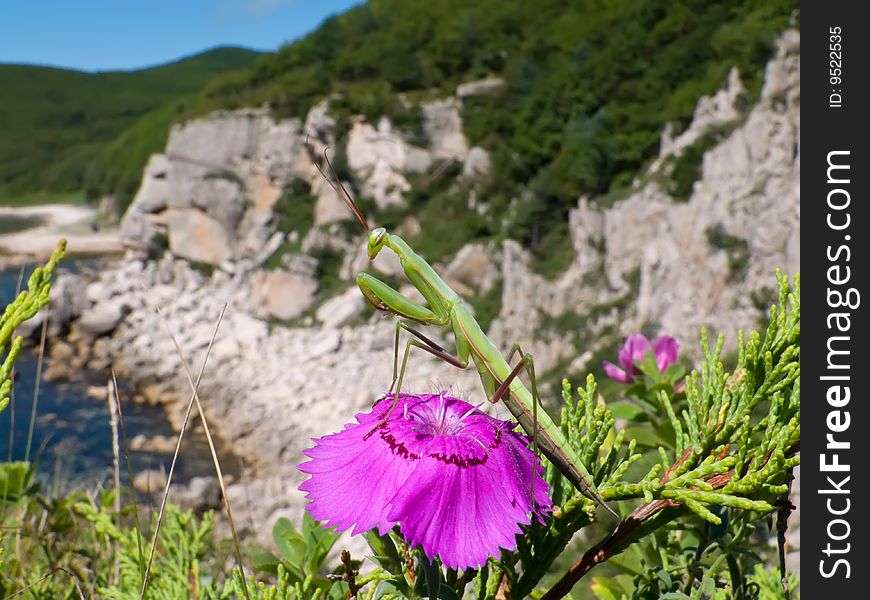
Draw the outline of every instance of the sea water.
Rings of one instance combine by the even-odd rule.
[[[40,480],[56,489],[91,489],[109,484],[113,476],[113,448],[111,422],[107,401],[93,398],[86,393],[90,386],[106,386],[110,374],[87,371],[74,381],[56,382],[41,380],[36,398],[34,394],[38,362],[36,348],[28,348],[22,353],[15,365],[16,375],[12,402],[0,415],[0,461],[24,459],[28,452],[28,438],[35,401],[36,405],[29,456],[36,465]],[[129,440],[140,433],[148,437],[159,435],[176,437],[162,408],[132,403],[123,381],[118,381],[121,388],[123,416]],[[201,428],[197,427],[185,435],[173,482],[184,482],[197,475],[214,475],[214,468]],[[134,475],[143,469],[169,469],[171,453],[130,451]],[[14,298],[21,273],[20,267],[0,270],[0,312]],[[224,453],[222,460],[223,472],[238,473],[238,460]],[[120,470],[123,481],[127,479],[124,452],[120,450]],[[66,260],[63,269],[77,271],[84,264]],[[35,265],[28,265],[24,267],[23,286]]]

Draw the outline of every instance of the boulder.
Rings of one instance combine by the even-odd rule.
[[[114,330],[121,321],[124,315],[123,306],[118,302],[105,302],[96,305],[83,312],[79,318],[75,323],[76,329],[83,333],[94,337],[106,334]]]
[[[392,125],[386,117],[381,117],[376,128],[363,121],[356,121],[348,134],[347,151],[348,163],[351,168],[358,172],[363,179],[361,194],[372,197],[379,208],[404,204],[404,199],[402,194],[410,190],[410,184],[403,174],[408,160],[408,146],[401,135],[392,129]],[[419,151],[413,161],[416,169],[421,166]]]
[[[171,209],[166,212],[169,231],[169,241],[170,249],[175,255],[186,259],[213,265],[219,265],[231,257],[231,239],[228,232],[221,223],[213,219],[205,212],[195,209]]]
[[[219,169],[232,169],[240,159],[254,155],[262,118],[267,117],[267,113],[259,108],[233,111],[220,111],[213,113],[208,119],[197,119],[172,127],[165,152],[173,160],[180,159]]]
[[[488,152],[482,148],[475,146],[470,149],[462,167],[462,176],[468,178],[474,179],[486,176],[489,172],[491,165],[491,161]]]
[[[222,505],[222,497],[219,483],[216,477],[206,476],[198,476],[193,478],[186,484],[171,484],[170,489],[170,499],[183,508],[197,512],[219,509]]]
[[[430,150],[434,159],[464,160],[468,152],[468,145],[462,129],[462,120],[459,112],[460,104],[454,97],[422,104],[422,109],[424,117],[424,130],[430,143]]]
[[[499,275],[498,269],[491,259],[490,254],[482,244],[470,244],[462,248],[444,271],[444,276],[447,281],[461,295],[487,293],[494,285]]]
[[[175,436],[167,436],[158,434],[150,437],[143,434],[139,434],[130,439],[130,449],[135,451],[152,452],[162,454],[169,454],[174,452],[178,440]]]
[[[146,469],[135,475],[133,479],[133,488],[141,493],[150,494],[161,492],[165,488],[167,481],[166,475],[161,471],[150,469]]]
[[[258,315],[262,318],[273,318],[281,320],[291,320],[301,315],[313,305],[318,287],[316,278],[280,269],[278,270],[261,272],[253,277],[251,283],[251,295],[258,309]]]
[[[316,313],[317,320],[321,322],[325,328],[338,328],[352,321],[360,315],[366,303],[364,298],[357,286],[352,286],[341,294],[332,298],[319,307]]]

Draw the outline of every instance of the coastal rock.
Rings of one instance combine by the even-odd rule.
[[[317,280],[312,277],[288,271],[283,270],[268,271],[260,273],[251,280],[251,295],[255,304],[260,307],[257,315],[264,318],[274,318],[282,320],[290,320],[299,316],[311,307],[314,301],[318,286]]]
[[[475,146],[470,149],[462,167],[462,176],[467,178],[476,179],[484,177],[489,173],[491,166],[491,161],[488,152],[482,148]]]
[[[723,92],[699,102],[699,124],[692,123],[683,137],[664,145],[660,159],[652,164],[651,171],[661,168],[669,154],[727,123],[734,129],[704,154],[697,181],[687,202],[677,202],[660,186],[661,177],[638,177],[645,182],[609,207],[596,206],[590,198],[582,198],[569,218],[575,257],[565,274],[549,282],[529,271],[529,254],[513,241],[503,243],[503,283],[502,310],[490,333],[498,340],[531,339],[537,367],[539,353],[552,359],[560,358],[548,340],[547,319],[575,313],[574,320],[585,325],[582,333],[565,332],[582,344],[565,346],[562,357],[593,356],[601,349],[615,347],[629,333],[650,329],[676,336],[684,353],[695,355],[698,331],[704,325],[714,332],[732,332],[737,328],[755,328],[766,307],[760,309],[752,298],[772,294],[776,267],[793,274],[799,270],[800,84],[798,46],[790,42],[797,33],[786,33],[766,71],[778,83],[765,87],[759,103],[745,114],[737,113],[742,86],[733,72]],[[582,360],[572,363],[571,370],[581,371],[590,367]]]
[[[89,308],[90,304],[86,296],[86,283],[81,275],[66,272],[59,274],[52,284],[49,297],[50,317],[49,328],[58,327],[63,328]]]
[[[222,508],[222,497],[219,483],[216,477],[204,476],[193,477],[187,484],[171,484],[169,493],[172,501],[185,509],[201,513],[208,510],[216,510]]]
[[[124,315],[123,306],[117,302],[105,302],[88,309],[81,314],[80,318],[76,321],[75,325],[77,329],[87,335],[94,336],[98,336],[106,334],[114,330],[120,322]]]
[[[211,218],[208,214],[197,209],[171,209],[166,212],[169,235],[169,248],[177,256],[199,262],[217,265],[230,259],[232,245],[227,230],[217,221]]]
[[[314,212],[314,226],[322,226],[337,221],[347,219],[351,216],[347,206],[338,193],[325,179],[320,179],[315,181],[312,185],[311,193],[316,197]],[[350,184],[344,182],[346,187]]]
[[[133,486],[136,491],[147,494],[152,494],[162,492],[166,485],[167,481],[166,475],[161,471],[150,469],[145,469],[134,475],[133,480]]]
[[[133,204],[141,213],[156,213],[165,209],[171,194],[171,187],[167,177],[173,165],[165,154],[152,154],[144,170],[142,183],[133,200]],[[122,234],[124,233],[122,222]]]
[[[492,249],[480,244],[471,244],[463,247],[449,264],[444,271],[444,277],[453,288],[462,295],[476,295],[485,293],[491,290],[500,276],[499,270],[494,261]]]
[[[747,93],[736,68],[732,68],[729,74],[726,86],[710,97],[703,97],[698,101],[690,126],[678,136],[674,137],[672,125],[666,126],[661,138],[659,156],[649,169],[650,174],[659,171],[668,157],[678,156],[687,148],[698,141],[701,137],[719,127],[727,126],[741,118],[741,105],[744,101]]]
[[[316,313],[317,320],[326,328],[338,328],[352,321],[360,315],[365,306],[365,301],[360,291],[356,286],[352,286],[343,293],[332,298],[322,304]]]
[[[86,286],[85,291],[85,298],[92,303],[99,303],[108,300],[111,296],[111,289],[100,281],[94,281]]]
[[[130,439],[130,449],[135,451],[150,452],[169,454],[174,452],[177,442],[176,437],[157,434],[151,437],[140,434]]]
[[[376,128],[369,124],[361,121],[356,121],[349,132],[347,146],[348,164],[363,178],[362,194],[373,198],[380,209],[394,205],[404,204],[402,194],[410,190],[410,184],[403,173],[413,168],[422,171],[426,169],[431,161],[428,152],[409,146],[398,132],[393,131],[390,121],[384,117],[379,120]]]

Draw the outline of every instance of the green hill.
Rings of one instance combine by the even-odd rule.
[[[150,152],[158,151],[164,143],[171,117],[185,97],[195,93],[216,76],[248,67],[260,53],[247,49],[224,47],[210,50],[172,63],[134,71],[89,73],[30,65],[0,65],[0,204],[9,203],[28,195],[62,194],[82,191],[88,178],[93,192],[110,182],[106,161],[94,162],[101,153],[106,156],[108,145],[133,126],[142,132],[136,136],[140,147],[136,157],[136,184],[144,160]]]

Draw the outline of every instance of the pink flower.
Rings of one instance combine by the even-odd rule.
[[[298,468],[312,476],[299,486],[311,501],[307,510],[315,518],[343,530],[353,527],[354,535],[375,528],[383,535],[398,522],[403,536],[413,546],[420,545],[427,557],[439,556],[443,565],[460,570],[484,564],[489,556],[498,556],[500,548],[514,551],[520,528],[551,505],[549,490],[525,437],[513,431],[514,424],[490,417],[464,401],[443,394],[400,394],[398,405],[386,424],[367,440],[362,437],[385,416],[392,403],[392,395],[383,398],[369,413],[362,413],[341,432],[316,439],[316,445],[304,453],[312,459]]]
[[[606,374],[613,379],[625,383],[629,383],[642,374],[635,363],[643,361],[647,352],[651,350],[654,355],[659,372],[663,372],[671,365],[676,363],[678,351],[678,343],[673,337],[665,335],[659,337],[651,348],[648,339],[641,334],[632,334],[627,338],[623,347],[618,353],[618,360],[622,368],[606,361],[602,364]]]

